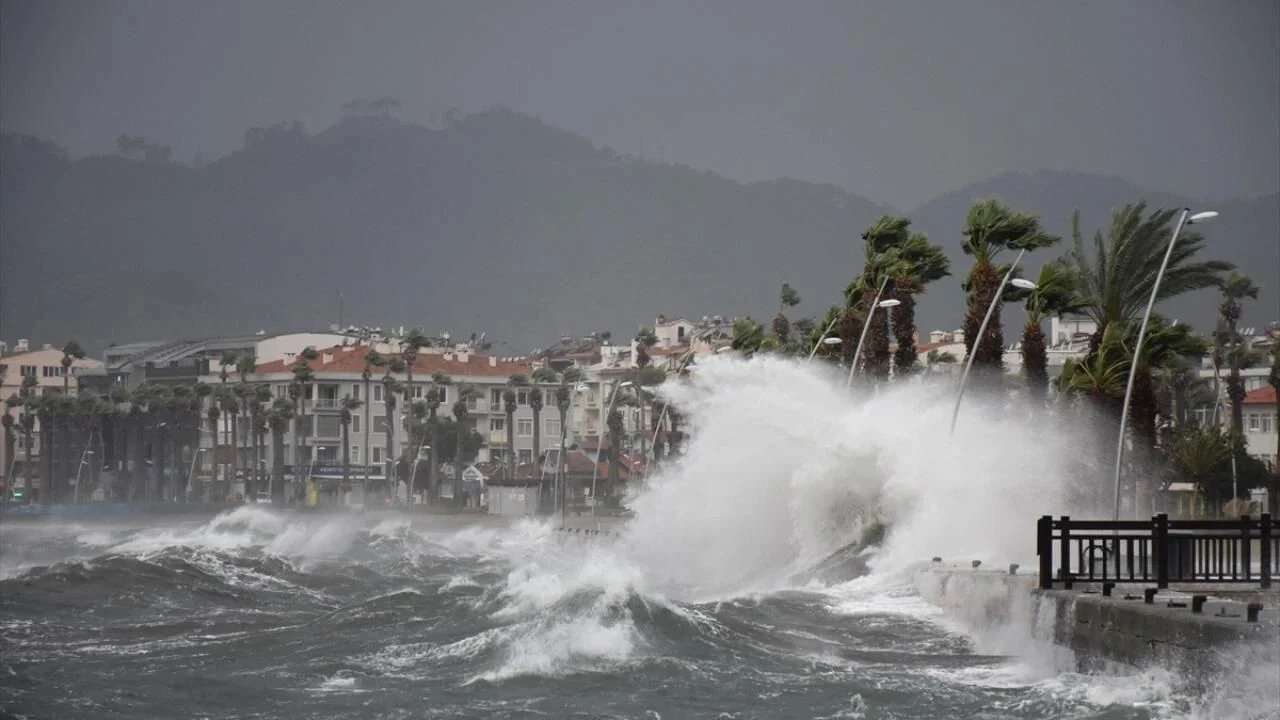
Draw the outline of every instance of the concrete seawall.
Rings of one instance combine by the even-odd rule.
[[[1049,649],[1059,670],[1095,671],[1160,668],[1174,673],[1184,690],[1201,695],[1227,678],[1274,674],[1274,694],[1280,698],[1280,592],[1202,586],[1161,592],[1146,603],[1142,586],[1117,586],[1107,598],[1098,587],[1080,586],[1073,590],[1040,590],[1034,574],[934,563],[915,574],[920,593],[972,632],[985,652],[1024,656]],[[1249,603],[1261,603],[1256,622],[1247,620]],[[1199,613],[1193,611],[1193,595],[1206,596]]]

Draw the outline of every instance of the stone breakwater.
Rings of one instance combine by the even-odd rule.
[[[1280,695],[1280,592],[1193,585],[1159,592],[1142,585],[1119,585],[1108,588],[1080,585],[1074,590],[1040,590],[1034,573],[1014,567],[999,570],[934,562],[916,572],[916,583],[922,595],[972,632],[984,652],[1023,656],[1049,654],[1058,670],[1096,671],[1159,668],[1173,672],[1187,690],[1202,694],[1226,678],[1275,673],[1275,694]]]

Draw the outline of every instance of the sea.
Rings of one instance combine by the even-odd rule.
[[[1088,674],[1077,672],[1070,654],[1034,636],[1034,618],[1005,618],[998,627],[968,621],[922,590],[920,568],[933,558],[1033,565],[1035,517],[1069,508],[1079,444],[1061,422],[1039,424],[1000,398],[975,398],[951,436],[947,395],[928,383],[850,395],[822,369],[785,360],[713,358],[691,383],[664,390],[685,409],[691,439],[683,454],[628,495],[631,518],[508,518],[387,511],[304,513],[251,504],[206,517],[134,517],[9,520],[0,525],[0,717],[125,719],[570,718],[612,720],[909,718],[1026,719],[1275,718],[1280,711],[1280,667],[1267,667],[1232,685],[1189,696],[1173,672],[1157,667]],[[563,532],[563,525],[604,533]]]

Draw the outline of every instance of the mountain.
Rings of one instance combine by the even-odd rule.
[[[1017,210],[1038,214],[1047,230],[1063,237],[1059,245],[1027,255],[1023,262],[1030,278],[1045,262],[1065,254],[1071,245],[1072,214],[1079,210],[1081,230],[1089,244],[1095,232],[1107,228],[1113,209],[1145,198],[1151,209],[1189,207],[1195,212],[1208,209],[1220,211],[1220,216],[1195,228],[1206,237],[1206,256],[1233,262],[1262,288],[1259,299],[1245,304],[1242,326],[1261,328],[1280,317],[1280,203],[1280,193],[1216,203],[1149,191],[1121,179],[1087,174],[1043,170],[1032,173],[1010,173],[975,183],[932,199],[910,212],[914,228],[927,233],[934,242],[944,247],[951,261],[954,278],[949,278],[942,292],[927,294],[920,303],[921,327],[959,328],[963,312],[952,291],[972,263],[961,251],[961,233],[969,206],[975,201],[995,196]],[[1207,290],[1180,297],[1156,308],[1158,312],[1187,323],[1202,331],[1214,327],[1219,298],[1215,291]],[[1023,314],[1012,308],[1004,313],[1007,341],[1014,342],[1013,328],[1020,328]]]
[[[244,148],[200,169],[114,156],[73,160],[51,143],[8,135],[0,146],[1,330],[5,338],[28,337],[55,342],[72,337],[93,348],[131,340],[323,326],[338,320],[338,292],[342,293],[345,323],[413,326],[461,335],[483,331],[515,352],[598,329],[627,335],[659,313],[772,314],[784,280],[816,299],[835,298],[857,267],[856,234],[890,209],[832,187],[786,180],[741,185],[708,172],[622,156],[518,113],[500,109],[468,116],[440,130],[408,125],[386,118],[350,118],[320,133],[308,134],[295,124],[250,130]]]
[[[658,314],[751,314],[764,320],[775,311],[779,286],[789,281],[805,299],[798,311],[820,314],[861,266],[860,232],[880,215],[897,211],[831,186],[788,180],[743,184],[685,167],[625,157],[510,110],[496,109],[457,119],[438,129],[405,124],[388,117],[351,117],[312,135],[295,122],[249,130],[242,149],[201,168],[112,155],[74,159],[52,142],[12,134],[0,138],[0,337],[57,343],[72,337],[96,351],[113,342],[326,326],[339,320],[340,293],[344,323],[423,327],[460,336],[482,331],[512,354],[550,343],[560,336],[606,329],[625,337]],[[916,226],[949,250],[954,276],[937,284],[921,301],[919,328],[958,328],[964,305],[958,282],[968,267],[958,245],[967,207],[973,200],[996,195],[1018,209],[1039,213],[1051,230],[1067,236],[1076,207],[1088,232],[1104,226],[1111,208],[1145,197],[1157,206],[1206,204],[1145,191],[1121,180],[1061,172],[1004,175],[936,198],[911,212]],[[1222,217],[1203,228],[1215,255],[1236,262],[1265,287],[1263,297],[1245,309],[1245,325],[1276,319],[1280,196],[1218,203]],[[1209,327],[1217,302],[1210,294],[1173,303],[1161,310],[1200,327]],[[1029,257],[1028,271],[1063,251],[1061,246]],[[1010,311],[1005,324],[1021,321]]]

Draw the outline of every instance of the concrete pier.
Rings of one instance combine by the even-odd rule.
[[[1019,635],[1066,650],[1077,671],[1094,672],[1117,666],[1140,670],[1155,666],[1173,671],[1190,692],[1202,692],[1228,675],[1240,673],[1254,666],[1268,666],[1280,674],[1280,592],[1217,586],[1186,586],[1157,592],[1154,587],[1135,585],[1097,586],[1082,584],[1071,590],[1041,590],[1033,572],[1016,568],[987,569],[963,563],[951,564],[936,562],[917,573],[917,584],[923,596],[996,646],[990,650],[1015,654],[1020,651],[1009,639]]]

